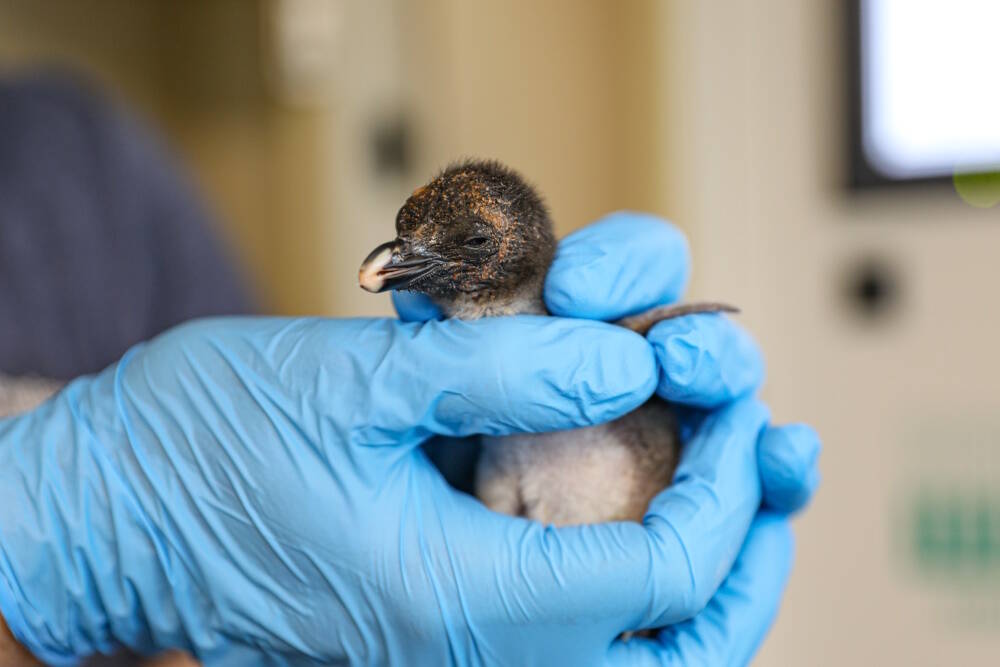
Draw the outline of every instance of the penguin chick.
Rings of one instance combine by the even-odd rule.
[[[518,314],[547,314],[543,299],[544,280],[555,253],[555,240],[548,212],[539,194],[515,172],[495,161],[466,161],[449,166],[428,184],[415,190],[396,217],[396,240],[378,246],[364,261],[358,274],[361,287],[373,293],[400,288],[428,295],[447,316],[465,319]],[[476,472],[476,495],[493,510],[558,525],[641,519],[651,499],[671,482],[680,449],[676,420],[670,405],[655,396],[631,413],[606,424],[565,431],[483,438],[483,450]],[[736,311],[722,304],[691,304],[652,309],[617,322],[643,335],[659,320],[696,312]]]

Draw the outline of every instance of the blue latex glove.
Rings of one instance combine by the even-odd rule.
[[[387,664],[499,663],[504,664],[598,664],[646,649],[652,657],[705,640],[706,627],[715,633],[711,656],[747,657],[771,620],[784,580],[790,545],[775,538],[785,519],[755,518],[769,474],[759,463],[778,468],[790,509],[808,499],[813,457],[801,434],[766,427],[766,409],[747,398],[700,418],[672,487],[656,498],[643,525],[628,523],[557,529],[493,513],[446,484],[418,447],[431,434],[458,436],[581,426],[619,416],[665,386],[657,347],[629,332],[596,322],[524,317],[470,323],[248,319],[211,320],[180,327],[127,354],[122,361],[96,377],[79,379],[39,410],[0,423],[0,611],[17,638],[43,659],[58,664],[121,643],[143,652],[168,647],[186,648],[209,661],[248,665],[253,661]],[[614,639],[624,629],[678,623],[658,642],[621,643]],[[769,549],[787,555],[775,572],[759,572]],[[707,387],[727,384],[695,373]],[[739,563],[719,589],[742,545]]]

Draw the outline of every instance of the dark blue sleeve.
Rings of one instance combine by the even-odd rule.
[[[185,320],[201,316],[252,312],[253,306],[242,275],[215,232],[215,223],[165,150],[139,124],[79,81],[63,75],[43,74],[0,82],[0,372],[67,378],[99,370],[118,358],[128,347]]]

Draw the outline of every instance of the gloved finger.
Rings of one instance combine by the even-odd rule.
[[[636,408],[652,395],[657,372],[651,346],[641,337],[620,327],[589,321],[523,316],[474,321],[449,320],[407,324],[392,320],[354,320],[328,326],[314,321],[316,341],[299,347],[301,361],[320,373],[288,373],[288,382],[313,382],[322,401],[354,416],[352,436],[369,445],[417,445],[431,435],[458,436],[546,431],[580,427],[610,420]],[[277,356],[283,350],[278,346],[271,346]]]
[[[661,369],[657,390],[658,395],[671,402],[695,407],[710,408],[724,404],[759,387],[764,377],[764,364],[762,354],[753,339],[738,325],[726,317],[715,314],[698,314],[662,321],[655,325],[646,336],[654,348]]]
[[[603,615],[613,635],[626,630],[664,626],[691,618],[706,605],[731,567],[760,503],[760,486],[756,462],[757,440],[769,417],[764,405],[746,398],[710,415],[686,448],[673,485],[659,494],[652,502],[642,524],[625,522],[547,529],[541,527],[514,540],[516,553],[510,558],[519,564],[510,580],[503,581],[523,607],[526,597],[540,622],[587,612]]]
[[[818,463],[821,445],[818,435],[812,428],[803,423],[767,429],[761,439],[758,457],[765,505],[774,510],[785,513],[796,513],[808,504],[820,482]]]
[[[777,514],[762,512],[754,520],[738,558],[722,586],[703,611],[688,621],[664,629],[656,639],[634,638],[626,641],[616,640],[609,649],[608,665],[646,666],[681,665],[745,665],[749,663],[774,621],[792,566],[794,554],[794,537],[787,519]]]
[[[544,285],[544,300],[550,312],[558,316],[605,320],[614,320],[652,307],[677,301],[686,288],[690,272],[690,252],[684,235],[674,226],[652,215],[628,212],[617,212],[571,234],[560,242]]]
[[[652,568],[655,584],[647,610],[638,627],[661,627],[689,618],[701,610],[715,592],[736,556],[759,507],[762,493],[757,463],[758,440],[769,420],[769,411],[761,402],[748,397],[707,416],[684,449],[672,485],[655,497],[643,521],[661,555]]]
[[[414,291],[393,290],[391,294],[392,303],[400,318],[403,322],[436,320],[442,319],[444,313],[425,295]]]
[[[761,437],[758,448],[758,466],[760,473],[764,505],[773,510],[789,514],[799,511],[809,503],[819,485],[821,477],[818,467],[821,443],[815,431],[806,424],[793,424],[785,426],[767,428]],[[699,428],[704,419],[712,413],[703,409],[685,407],[677,405],[675,410],[679,418],[681,442],[687,442]]]

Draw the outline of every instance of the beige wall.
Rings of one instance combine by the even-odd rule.
[[[805,420],[817,427],[825,443],[822,465],[824,483],[813,507],[797,524],[799,559],[778,623],[758,662],[765,665],[973,665],[994,664],[1000,652],[1000,569],[967,553],[937,567],[923,567],[914,551],[914,501],[923,494],[967,507],[981,501],[1000,502],[1000,354],[996,350],[1000,316],[991,306],[1000,277],[1000,210],[969,207],[947,187],[851,195],[842,188],[841,24],[837,4],[813,0],[740,0],[724,3],[672,2],[663,27],[664,56],[674,80],[668,91],[670,164],[679,213],[693,234],[697,292],[732,300],[745,308],[741,318],[762,341],[770,365],[765,393],[778,420]],[[897,316],[879,324],[858,322],[842,299],[844,273],[854,258],[872,252],[888,257],[901,272],[902,298]]]

